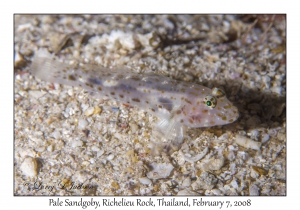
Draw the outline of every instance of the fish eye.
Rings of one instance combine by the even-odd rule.
[[[209,95],[204,98],[204,102],[206,105],[207,106],[210,108],[214,108],[217,104],[217,101],[215,97],[210,95]]]

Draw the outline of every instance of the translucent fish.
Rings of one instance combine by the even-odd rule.
[[[176,139],[179,143],[183,140],[185,132],[185,127],[209,127],[219,125],[223,125],[234,122],[238,118],[239,114],[237,108],[227,99],[225,94],[221,89],[215,88],[211,89],[200,85],[174,80],[166,76],[154,74],[141,74],[135,73],[125,68],[115,68],[117,69],[104,68],[94,65],[72,65],[55,60],[46,50],[39,50],[35,55],[32,62],[31,71],[33,75],[45,81],[55,83],[72,86],[77,86],[87,90],[92,93],[94,97],[100,97],[98,98],[108,97],[123,103],[140,108],[154,115],[160,119],[157,126],[161,138],[168,139]]]

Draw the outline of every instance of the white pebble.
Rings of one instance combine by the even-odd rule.
[[[74,94],[74,90],[72,88],[68,90],[68,94],[69,96],[73,96]]]
[[[38,152],[44,152],[46,148],[44,147],[46,146],[42,146],[38,147],[35,147],[35,151]]]
[[[262,79],[264,83],[267,88],[270,88],[270,80],[271,80],[269,76],[266,75],[265,77],[264,75]]]
[[[228,158],[230,161],[231,162],[235,159],[235,155],[233,151],[229,151]]]
[[[32,90],[28,92],[30,97],[37,99],[43,96],[44,94],[45,96],[45,93],[40,91]]]
[[[94,112],[94,107],[91,107],[87,108],[84,112],[85,115],[87,116],[91,116]]]
[[[217,159],[213,158],[211,158],[208,162],[202,165],[202,169],[205,171],[216,170],[218,170],[223,167],[224,163],[224,158]]]
[[[236,151],[238,149],[235,149],[233,145],[229,145],[228,148],[230,151]]]
[[[192,183],[191,187],[194,191],[198,191],[199,189],[204,190],[212,190],[215,186],[217,184],[218,180],[214,174],[206,172],[202,172],[201,174],[196,181]]]
[[[228,139],[228,135],[229,134],[225,133],[219,137],[218,140],[223,141]]]
[[[222,192],[218,189],[212,189],[212,193],[215,195],[220,195],[221,193]]]
[[[26,23],[19,25],[17,28],[17,32],[23,32],[23,31],[31,29],[33,27],[31,23]]]
[[[52,136],[56,139],[60,138],[61,137],[61,133],[57,130],[56,129],[53,133],[52,131]]]
[[[137,36],[141,44],[146,47],[149,46],[150,46],[149,40],[153,37],[152,31],[151,33],[145,34],[146,35],[137,34]]]
[[[188,177],[184,179],[182,183],[182,187],[189,187],[191,185],[191,181],[190,177]]]
[[[259,191],[260,189],[254,184],[250,186],[249,191],[250,196],[258,196],[259,195]]]
[[[194,157],[189,157],[185,155],[180,151],[180,153],[184,158],[185,161],[192,163],[196,162],[201,159],[206,155],[209,150],[207,146],[202,152],[197,155],[193,156]]]
[[[235,163],[231,163],[230,165],[230,169],[231,175],[234,175],[236,172],[236,164]]]
[[[72,142],[72,146],[73,148],[77,147],[81,147],[83,144],[83,142],[79,140],[75,140],[73,141]]]
[[[151,165],[153,169],[153,170],[147,173],[147,177],[151,179],[156,179],[165,178],[169,177],[171,172],[174,168],[172,165],[173,164],[165,163],[153,163]]]
[[[34,142],[38,145],[42,145],[46,142],[42,141],[44,140],[39,137],[35,137],[35,136],[30,135],[28,136],[30,140]]]
[[[110,154],[109,157],[108,155],[106,159],[109,161],[113,159],[114,158],[114,154]]]
[[[184,154],[180,151],[180,153],[177,157],[177,163],[179,166],[183,166],[185,162]]]
[[[283,88],[279,86],[275,86],[270,89],[270,90],[275,93],[279,95],[281,95],[282,89]]]
[[[96,152],[100,151],[99,147],[94,145],[91,147],[92,152],[93,151],[97,151]]]
[[[243,160],[247,160],[248,158],[248,153],[247,153],[243,151],[238,151],[238,156]]]
[[[239,145],[249,149],[250,147],[250,149],[259,150],[261,146],[261,143],[259,142],[255,142],[257,141],[251,140],[251,139],[238,134],[237,136],[236,134],[235,142]]]
[[[54,149],[52,144],[48,146],[47,149],[48,152],[53,152]]]
[[[104,150],[101,150],[97,152],[97,158],[98,158],[104,154]]]
[[[19,154],[21,158],[25,158],[27,156],[34,156],[35,154],[36,153],[32,150],[28,148],[24,149],[25,148],[19,148],[17,149],[16,147],[16,152],[19,153]]]
[[[89,106],[88,104],[81,104],[82,111],[84,112]]]
[[[27,91],[23,91],[21,90],[17,93],[23,97],[27,98],[28,96],[28,92]]]
[[[143,178],[139,178],[140,183],[144,185],[149,185],[153,182],[151,180],[146,177],[141,177]]]
[[[43,136],[43,132],[42,131],[38,131],[34,133],[36,134],[34,135],[39,136]]]
[[[130,126],[131,131],[134,135],[134,132],[135,134],[138,129],[138,127],[136,123],[131,123],[129,124]]]
[[[267,142],[270,138],[271,137],[267,134],[263,134],[262,137],[262,143],[263,143]]]
[[[38,164],[36,160],[37,159],[35,159],[31,157],[27,157],[21,165],[20,169],[22,170],[23,174],[27,175],[25,176],[30,176],[32,177],[37,175],[38,173]]]
[[[238,184],[235,178],[231,181],[232,188],[233,187],[235,189],[237,189],[238,188]]]
[[[201,26],[201,30],[208,31],[210,30],[210,26],[206,23],[202,22],[200,28]],[[225,22],[225,21],[224,20],[224,22]]]
[[[259,136],[259,131],[254,129],[252,130],[248,133],[246,133],[250,136],[254,137],[254,139],[257,139],[258,134]]]
[[[69,167],[65,167],[67,168],[64,168],[64,173],[68,176],[74,175],[73,174],[72,168],[71,170]]]
[[[283,141],[285,141],[286,137],[286,134],[282,132],[278,132],[277,136],[278,140]]]
[[[88,122],[86,120],[82,119],[81,118],[78,122],[78,128],[80,129],[84,129],[88,124]]]
[[[59,90],[60,88],[60,84],[56,83],[52,84],[54,85],[54,90]],[[60,91],[52,91],[52,93],[56,93],[57,96],[59,92]]]
[[[88,173],[84,171],[79,171],[81,172],[76,172],[75,176],[74,174],[74,179],[75,177],[77,181],[78,179],[78,182],[83,183],[92,178],[92,177],[93,176]]]
[[[91,164],[94,164],[95,163],[95,159],[93,158],[92,158],[89,160]]]
[[[80,56],[80,52],[78,50],[74,50],[73,53],[74,58],[75,57],[79,57]]]

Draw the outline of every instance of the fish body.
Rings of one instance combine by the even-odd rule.
[[[31,71],[33,75],[45,81],[55,83],[72,86],[77,86],[87,90],[97,97],[101,98],[106,97],[137,107],[150,113],[159,118],[158,128],[164,136],[172,136],[177,139],[182,140],[184,136],[184,127],[209,127],[219,125],[223,125],[234,122],[239,116],[237,108],[227,99],[225,94],[221,89],[215,88],[211,89],[197,84],[193,84],[172,79],[163,75],[153,74],[141,74],[135,73],[125,68],[117,68],[113,69],[100,67],[95,65],[72,65],[52,59],[50,54],[38,51],[33,59],[31,67]]]

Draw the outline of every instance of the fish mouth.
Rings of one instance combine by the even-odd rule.
[[[239,115],[239,112],[236,106],[232,106],[232,110],[228,113],[231,120],[232,119],[234,121],[238,119]]]
[[[224,121],[227,121],[227,123],[231,123],[237,120],[239,116],[239,113],[237,107],[236,107],[232,105],[230,108],[231,109],[227,109],[222,107],[220,111],[221,111],[222,115],[222,116],[219,117],[224,117]]]

